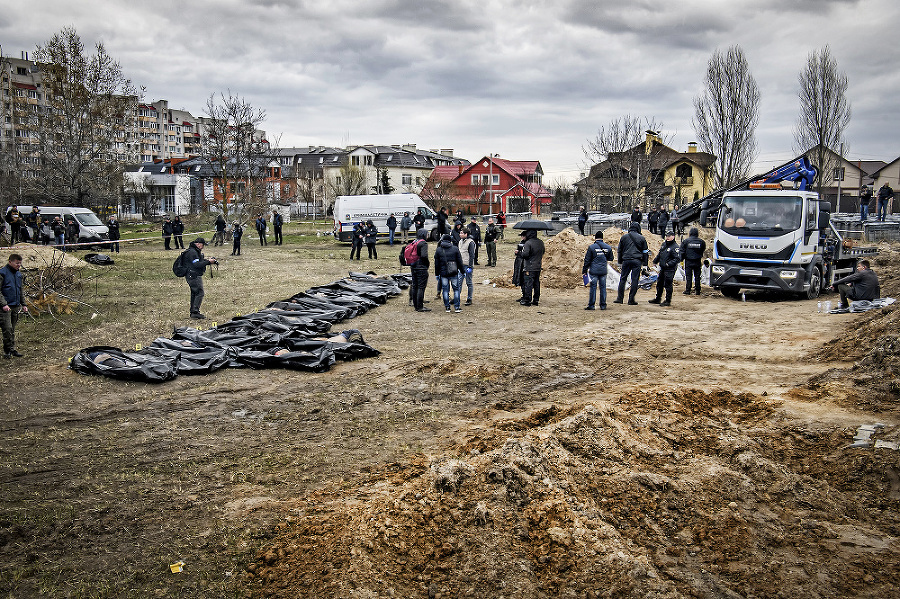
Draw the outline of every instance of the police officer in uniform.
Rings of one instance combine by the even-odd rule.
[[[704,240],[699,238],[699,230],[695,227],[691,227],[688,238],[684,239],[680,248],[685,264],[685,270],[686,288],[683,295],[690,295],[693,281],[696,295],[700,295],[701,289],[701,273],[703,257],[706,250],[706,244]]]
[[[657,295],[655,299],[648,302],[662,306],[670,306],[673,289],[673,282],[678,266],[681,261],[681,253],[680,248],[675,241],[675,232],[670,228],[665,231],[665,241],[658,254],[654,259],[653,263],[659,265],[660,271],[657,283]],[[661,301],[662,296],[664,289],[666,293],[665,301]]]

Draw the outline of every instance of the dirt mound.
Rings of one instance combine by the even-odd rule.
[[[621,398],[621,405],[590,405],[555,423],[549,411],[522,420],[525,431],[509,433],[505,443],[491,451],[390,466],[354,491],[310,494],[299,513],[281,524],[279,537],[248,567],[247,581],[252,597],[585,597],[778,596],[787,588],[793,598],[856,594],[862,584],[870,596],[893,592],[900,556],[893,540],[900,532],[896,523],[900,494],[891,490],[892,455],[842,453],[845,436],[792,428],[747,433],[733,423],[761,412],[762,399],[751,395],[686,390]]]
[[[57,267],[76,268],[93,268],[93,266],[73,255],[56,249],[52,246],[26,245],[15,246],[15,253],[22,255],[23,259],[22,268],[26,270],[37,270],[46,268],[52,264]]]

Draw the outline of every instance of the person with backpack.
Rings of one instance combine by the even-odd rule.
[[[417,230],[417,239],[405,251],[406,260],[411,269],[412,279],[411,293],[415,310],[419,312],[428,312],[432,310],[424,306],[424,297],[429,275],[429,270],[430,262],[428,252],[428,245],[426,239],[427,234],[424,228]]]
[[[618,245],[617,258],[620,268],[620,278],[616,300],[612,303],[623,304],[625,286],[630,276],[630,285],[628,305],[637,305],[636,296],[641,267],[649,264],[649,248],[646,240],[640,232],[641,228],[639,223],[632,223],[628,233],[622,236]]]
[[[232,256],[241,256],[241,240],[243,233],[243,228],[238,221],[234,221],[232,231],[233,247]]]
[[[583,265],[583,275],[588,275],[590,288],[588,305],[584,310],[594,310],[597,298],[597,290],[600,289],[599,306],[601,310],[607,310],[607,294],[606,283],[608,271],[607,262],[613,259],[613,249],[603,241],[603,232],[598,230],[595,234],[595,241],[587,249]]]
[[[175,249],[184,249],[183,238],[185,227],[183,222],[177,214],[172,224],[173,228],[173,233],[175,245]]]
[[[274,234],[274,245],[282,245],[283,243],[282,226],[283,228],[283,217],[278,210],[273,210],[273,214],[272,219]]]
[[[434,255],[434,273],[440,280],[445,311],[449,313],[452,309],[449,294],[451,287],[453,291],[453,308],[456,313],[461,313],[461,306],[462,266],[465,260],[457,247],[453,245],[449,235],[444,235],[439,243]]]
[[[199,311],[205,294],[204,290],[203,279],[207,266],[211,264],[219,264],[215,257],[203,257],[202,251],[206,245],[206,240],[202,237],[197,237],[178,258],[186,272],[184,276],[191,292],[190,301],[190,318],[201,320],[207,318]]]

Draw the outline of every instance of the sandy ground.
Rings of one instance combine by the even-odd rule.
[[[676,293],[670,309],[647,304],[653,292],[639,291],[639,306],[612,305],[608,311],[584,312],[587,290],[544,288],[539,307],[520,307],[517,290],[480,284],[462,314],[445,314],[429,287],[430,313],[415,313],[402,296],[351,322],[382,355],[374,359],[339,364],[328,373],[229,371],[149,386],[79,376],[54,363],[8,373],[3,403],[1,591],[10,596],[507,597],[885,597],[897,594],[900,476],[896,449],[847,448],[860,425],[882,423],[877,440],[900,440],[895,377],[895,310],[859,315],[818,315],[815,302],[790,301],[754,293],[738,303],[707,289],[700,297]],[[499,267],[475,272],[479,281],[511,269],[511,246],[504,246]],[[885,280],[897,273],[895,253],[882,253]],[[172,575],[167,565],[181,560],[185,571]]]

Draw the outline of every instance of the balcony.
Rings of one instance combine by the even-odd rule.
[[[691,176],[687,177],[674,177],[674,185],[688,186],[692,186],[694,183],[694,178]]]

